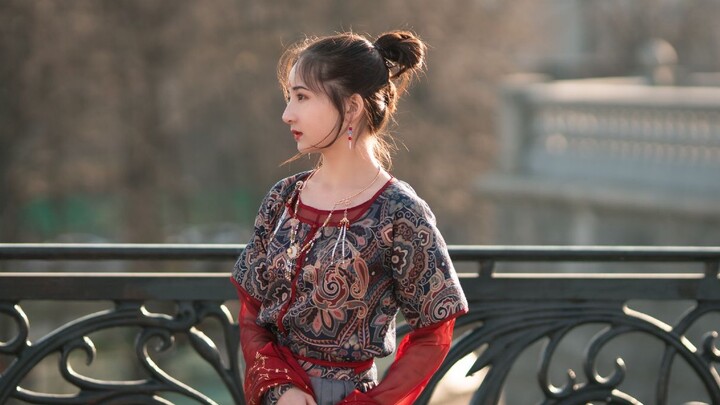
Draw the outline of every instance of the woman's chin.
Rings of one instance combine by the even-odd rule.
[[[302,143],[298,143],[297,146],[297,151],[302,154],[308,154],[321,151],[318,147],[304,145]]]

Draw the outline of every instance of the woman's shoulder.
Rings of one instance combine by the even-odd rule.
[[[268,196],[281,195],[285,194],[295,188],[297,182],[304,179],[309,175],[310,171],[305,171],[285,177],[279,180],[271,187],[268,193]]]
[[[283,178],[279,180],[275,183],[271,189],[283,190],[294,186],[297,182],[305,179],[312,171],[303,171]]]
[[[280,206],[289,198],[296,186],[297,182],[307,177],[309,172],[301,172],[278,180],[269,190],[264,197],[261,205],[261,209],[266,211],[271,210],[271,211]]]
[[[405,181],[395,178],[389,186],[387,190],[387,200],[390,205],[390,212],[397,214],[401,213],[418,215],[432,218],[434,217],[427,202],[419,196],[413,187]]]

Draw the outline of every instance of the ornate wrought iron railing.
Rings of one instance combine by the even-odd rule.
[[[719,347],[714,323],[696,344],[688,333],[703,317],[720,312],[719,248],[561,247],[497,247],[451,246],[453,261],[478,263],[475,274],[462,274],[461,280],[472,310],[456,322],[457,337],[446,360],[417,403],[427,403],[440,382],[459,361],[469,355],[478,355],[467,374],[485,373],[469,402],[479,404],[514,403],[509,395],[502,399],[509,375],[521,354],[530,346],[538,342],[543,344],[535,381],[524,381],[521,390],[538,390],[540,404],[636,404],[642,402],[633,387],[623,385],[630,370],[618,356],[612,372],[602,374],[597,364],[606,347],[621,336],[640,333],[660,345],[663,353],[658,363],[640,365],[640,373],[653,376],[653,393],[645,403],[671,404],[671,380],[681,377],[680,385],[695,384],[703,389],[691,393],[681,403],[720,404]],[[0,361],[0,403],[71,404],[163,404],[177,402],[209,404],[223,403],[191,384],[180,381],[155,360],[158,353],[171,349],[176,339],[187,343],[227,390],[226,400],[242,404],[237,324],[226,304],[236,298],[226,273],[63,273],[11,272],[15,260],[227,260],[229,264],[240,252],[243,246],[131,245],[0,245],[0,314]],[[137,333],[132,347],[142,378],[118,381],[86,375],[74,367],[70,356],[79,351],[90,365],[97,358],[92,333],[131,327]],[[500,262],[560,263],[569,262],[698,263],[698,273],[515,273],[494,271],[494,265]],[[112,307],[74,320],[34,340],[30,338],[30,322],[22,306],[31,301],[113,301]],[[564,386],[553,385],[551,364],[566,335],[587,324],[604,326],[585,346],[585,354],[579,354],[582,369],[568,371]],[[72,392],[60,394],[28,389],[23,384],[35,368],[57,356],[61,379],[73,387]],[[692,302],[689,310],[673,325],[627,306],[631,300]],[[173,311],[152,311],[148,303],[168,300],[176,305]],[[219,332],[211,335],[203,329],[209,319],[219,325]],[[681,376],[672,375],[678,357],[687,365]],[[398,336],[408,332],[407,326],[399,326]]]

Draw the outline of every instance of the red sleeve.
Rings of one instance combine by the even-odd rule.
[[[246,294],[233,278],[233,282],[237,287],[240,306],[240,310],[238,322],[240,335],[241,349],[247,366],[259,350],[268,343],[274,341],[272,333],[266,329],[256,324],[259,308],[259,303]]]
[[[350,405],[388,404],[403,405],[411,405],[422,392],[430,379],[440,366],[448,353],[452,340],[452,335],[455,319],[453,318],[443,322],[410,332],[400,343],[395,360],[380,384],[364,394],[357,389],[339,404]]]
[[[259,303],[244,292],[241,286],[233,279],[237,289],[241,306],[239,317],[240,339],[241,349],[245,363],[245,380],[243,385],[246,401],[250,405],[260,404],[266,392],[273,387],[284,384],[291,384],[314,396],[309,378],[294,358],[288,349],[275,343],[273,334],[266,329],[256,324],[259,307]]]

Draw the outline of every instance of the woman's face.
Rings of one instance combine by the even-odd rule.
[[[289,125],[292,135],[297,143],[298,152],[312,152],[330,144],[335,138],[339,121],[339,113],[327,95],[320,92],[316,93],[309,89],[297,73],[294,66],[289,75],[290,90],[287,105],[282,115],[282,120]]]

